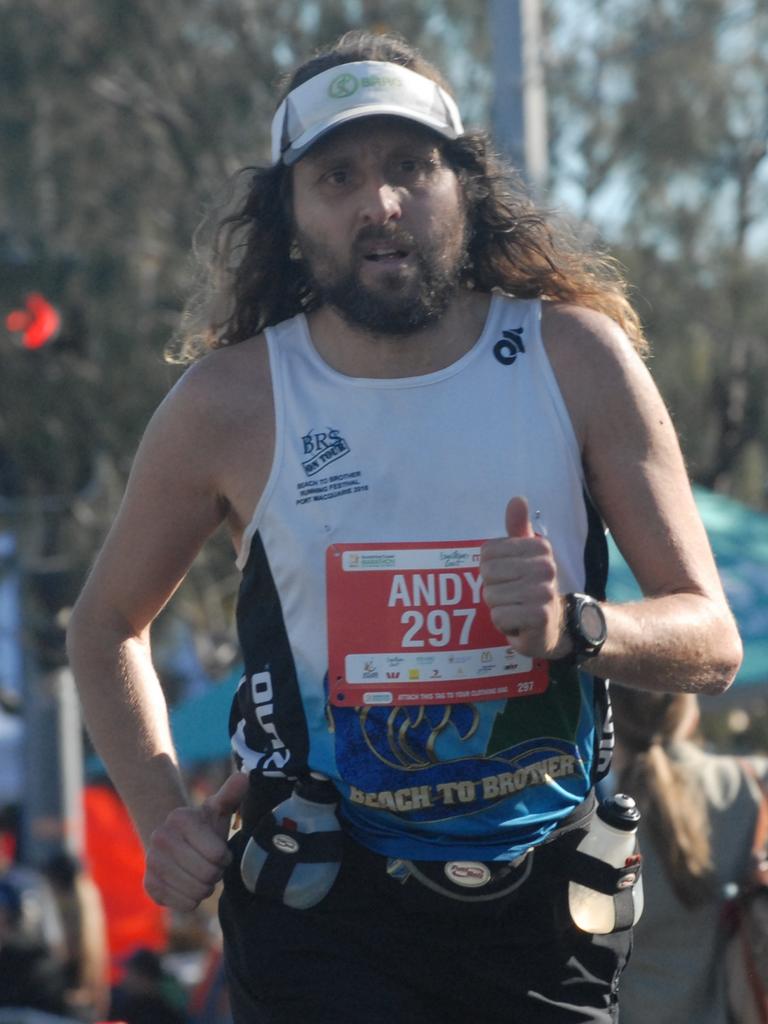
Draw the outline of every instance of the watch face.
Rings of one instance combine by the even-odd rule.
[[[587,641],[591,644],[598,644],[603,640],[605,632],[605,624],[603,616],[599,607],[594,604],[585,602],[579,609],[579,623],[581,631]]]

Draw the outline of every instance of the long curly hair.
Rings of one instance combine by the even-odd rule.
[[[517,298],[539,298],[576,304],[602,312],[621,325],[639,352],[647,351],[640,321],[628,298],[626,284],[618,264],[609,255],[581,242],[567,224],[533,204],[516,172],[493,151],[486,132],[469,132],[457,139],[440,141],[443,157],[456,174],[464,194],[469,228],[469,257],[462,272],[460,284],[483,291],[499,289]],[[216,224],[209,253],[201,258],[198,280],[167,353],[174,361],[189,362],[210,350],[238,343],[285,319],[317,309],[320,304],[306,267],[295,246],[291,210],[292,172],[281,164],[273,167],[246,167],[237,175],[241,193],[233,209]],[[440,72],[416,50],[397,36],[353,31],[303,64],[284,84],[280,99],[294,88],[331,67],[356,61],[375,60],[400,64],[435,81],[450,91]]]
[[[684,906],[692,909],[711,900],[716,895],[709,820],[703,792],[689,772],[678,765],[669,755],[669,745],[697,719],[698,705],[696,695],[689,693],[663,694],[637,690],[611,685],[611,695],[617,740],[627,753],[627,763],[619,778],[619,788],[635,797],[643,815],[645,825],[675,893]]]

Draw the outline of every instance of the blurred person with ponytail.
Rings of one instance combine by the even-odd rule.
[[[746,773],[738,757],[707,752],[696,738],[700,715],[698,696],[692,693],[665,694],[644,692],[613,685],[611,691],[617,746],[609,782],[635,798],[643,814],[641,841],[646,902],[644,915],[635,927],[633,955],[622,979],[621,1024],[680,1024],[691,1020],[699,1024],[728,1024],[723,957],[727,932],[722,923],[727,886],[743,881],[748,871],[760,793],[758,783]],[[768,779],[768,757],[748,758],[757,778]]]

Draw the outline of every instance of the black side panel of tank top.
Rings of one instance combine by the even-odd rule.
[[[584,552],[585,578],[585,592],[600,601],[605,600],[609,565],[608,546],[606,538],[604,525],[596,508],[588,494],[584,491],[584,496],[587,518],[587,533]]]
[[[254,772],[271,778],[282,777],[294,778],[307,770],[309,740],[296,670],[278,593],[262,541],[258,533],[253,538],[249,557],[242,576],[237,605],[237,629],[244,662],[244,677],[234,698],[230,716],[230,737],[234,734],[240,722],[244,723],[246,745],[252,751],[263,754]],[[253,699],[253,676],[266,678],[257,688],[262,699],[257,705]]]
[[[603,521],[586,491],[584,495],[588,526],[584,552],[585,578],[585,592],[599,600],[605,600],[609,565],[608,547]],[[605,776],[609,770],[614,744],[614,734],[608,686],[605,680],[594,677],[595,741],[593,782],[597,782]]]

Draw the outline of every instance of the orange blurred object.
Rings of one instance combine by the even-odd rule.
[[[88,785],[85,790],[84,798],[86,827],[86,857],[89,870],[101,893],[106,917],[110,959],[110,981],[113,985],[122,977],[123,965],[127,958],[140,947],[160,952],[166,951],[168,939],[168,915],[166,910],[153,902],[143,888],[145,860],[143,847],[127,811],[116,792],[108,785]]]

